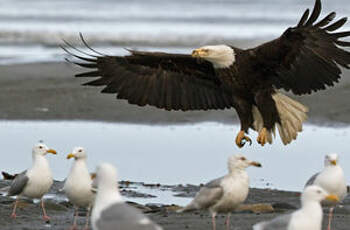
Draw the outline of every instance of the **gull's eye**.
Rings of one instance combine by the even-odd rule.
[[[44,146],[39,146],[40,149],[44,148],[42,147]]]
[[[247,159],[245,157],[241,157],[240,160],[245,161]]]
[[[82,152],[82,150],[80,148],[78,152]]]
[[[316,191],[318,192],[316,193],[321,194],[321,191],[319,190]]]

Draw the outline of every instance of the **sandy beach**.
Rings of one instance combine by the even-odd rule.
[[[271,219],[279,215],[291,212],[295,209],[300,207],[300,193],[265,189],[251,189],[244,209],[234,212],[231,217],[231,229],[242,230],[251,230],[252,225],[260,221]],[[21,202],[18,211],[18,216],[16,220],[9,218],[13,200],[9,198],[0,196],[0,222],[3,230],[22,230],[20,229],[41,230],[49,229],[56,230],[69,229],[72,220],[73,210],[72,205],[65,201],[46,200],[47,211],[51,217],[50,223],[44,223],[40,216],[41,215],[39,206],[30,202]],[[187,213],[176,213],[178,206],[165,206],[161,204],[146,204],[146,206],[135,204],[130,204],[139,208],[151,218],[162,226],[166,230],[181,230],[185,229],[200,230],[204,230],[211,229],[211,217],[208,211],[198,211]],[[342,230],[347,230],[350,216],[350,198],[344,201],[343,206],[336,209],[334,217],[333,229]],[[191,185],[192,186],[171,186],[171,189],[178,192],[178,196],[193,197],[200,187]],[[217,229],[225,229],[224,225],[225,215],[217,215]],[[78,223],[83,227],[85,219],[85,210],[80,210],[79,214]],[[57,194],[60,183],[56,182],[51,192]],[[127,192],[129,190],[123,186],[124,196],[131,197],[134,195]],[[323,227],[326,228],[326,214],[324,216]],[[162,189],[162,185],[160,185],[153,189]],[[0,181],[0,185],[7,182]],[[249,206],[258,204],[259,206]],[[328,209],[324,209],[327,214]]]
[[[235,110],[214,111],[182,112],[166,111],[147,106],[143,108],[133,105],[129,105],[125,100],[116,100],[115,95],[101,94],[99,92],[102,88],[80,86],[89,79],[79,79],[72,77],[77,73],[84,71],[83,69],[75,67],[68,63],[38,63],[34,64],[20,64],[4,66],[0,66],[0,119],[21,120],[89,120],[119,122],[155,124],[184,123],[189,123],[211,121],[229,123],[238,122]],[[350,74],[347,70],[343,75],[340,82],[334,87],[327,90],[308,95],[295,98],[309,107],[310,110],[308,122],[314,123],[320,125],[332,125],[336,123],[350,123],[350,107],[349,103],[350,93]]]

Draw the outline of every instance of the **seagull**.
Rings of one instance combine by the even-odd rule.
[[[317,185],[319,186],[329,193],[333,194],[338,195],[340,203],[346,197],[347,193],[347,187],[345,178],[343,170],[338,163],[339,158],[337,153],[334,153],[325,155],[324,168],[321,172],[317,173],[310,178],[307,182],[305,186],[312,185]],[[325,204],[330,207],[329,213],[328,224],[328,230],[332,229],[331,228],[331,222],[333,214],[334,209],[337,203],[332,203],[326,202]]]
[[[126,204],[123,200],[118,188],[116,168],[110,164],[106,163],[103,163],[97,167],[97,176],[93,183],[97,183],[97,193],[94,205],[93,207],[91,219],[93,230],[113,230],[117,229],[124,230],[162,230],[162,228],[153,222],[140,211]]]
[[[44,143],[39,143],[34,146],[32,150],[32,156],[33,162],[31,168],[22,172],[15,177],[11,184],[7,196],[17,196],[11,216],[12,218],[16,218],[16,209],[20,196],[24,196],[30,198],[41,199],[41,205],[43,213],[43,219],[49,222],[50,218],[46,213],[44,205],[43,195],[47,193],[53,183],[53,179],[51,171],[48,160],[44,157],[48,153],[57,154],[55,150],[48,148]]]
[[[230,213],[235,210],[238,206],[246,200],[249,190],[249,177],[245,169],[250,166],[262,167],[260,163],[248,160],[242,154],[239,154],[228,157],[228,169],[229,173],[227,175],[211,181],[203,186],[196,195],[192,202],[177,212],[183,212],[201,209],[209,209],[212,215],[213,230],[217,229],[216,228],[215,218],[217,213],[227,213],[226,223],[226,228],[229,229],[230,219]]]
[[[71,153],[67,155],[67,159],[75,158],[75,160],[73,164],[70,172],[65,182],[63,189],[70,202],[74,205],[74,217],[73,224],[71,230],[77,229],[77,225],[76,223],[78,211],[78,207],[87,208],[86,220],[85,229],[88,229],[90,209],[94,198],[94,194],[91,189],[92,189],[92,180],[91,176],[88,171],[87,166],[86,159],[87,161],[87,155],[84,148],[80,147],[75,147]]]
[[[331,195],[319,186],[315,185],[310,185],[305,188],[301,197],[301,209],[289,214],[283,215],[269,221],[261,222],[253,226],[253,230],[321,230],[323,213],[320,201],[325,200],[336,202],[340,199],[335,195]]]

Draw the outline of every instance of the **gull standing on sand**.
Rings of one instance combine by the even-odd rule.
[[[53,183],[53,179],[51,171],[48,160],[44,157],[48,153],[57,154],[55,150],[48,148],[45,144],[39,143],[34,146],[32,150],[32,156],[33,162],[31,168],[17,175],[14,179],[10,187],[7,195],[12,196],[17,195],[17,196],[11,216],[12,218],[16,218],[16,209],[20,196],[24,196],[30,198],[41,199],[41,205],[43,213],[43,219],[48,222],[50,218],[47,216],[46,211],[44,205],[43,195],[47,193]]]
[[[310,178],[307,182],[305,186],[312,185],[318,185],[330,194],[334,194],[338,196],[340,202],[346,197],[347,193],[347,187],[345,178],[343,170],[338,163],[339,156],[335,153],[325,155],[324,168],[321,172],[317,173]],[[328,230],[332,229],[331,228],[331,222],[333,214],[334,209],[337,203],[331,202],[325,202],[325,205],[330,206],[328,222]]]
[[[321,230],[323,213],[322,208],[320,203],[322,200],[326,200],[334,202],[338,202],[338,197],[335,195],[331,195],[324,190],[320,187],[316,185],[312,185],[305,188],[301,197],[301,209],[298,210],[290,214],[280,216],[270,221],[261,222],[253,226],[253,230]]]
[[[114,230],[118,229],[121,230],[162,230],[162,228],[153,222],[140,211],[124,203],[124,202],[118,188],[117,177],[117,172],[114,166],[107,163],[103,163],[97,167],[97,176],[94,183],[97,183],[97,193],[94,205],[93,207],[91,219],[93,230]]]
[[[242,203],[246,200],[249,190],[249,177],[245,169],[250,166],[262,167],[260,163],[248,160],[242,155],[238,154],[229,157],[228,162],[228,167],[229,173],[225,176],[214,180],[204,185],[196,195],[193,201],[178,212],[183,212],[201,209],[209,209],[212,215],[213,230],[217,229],[216,228],[215,218],[217,213],[227,213],[226,226],[229,230],[230,220],[230,214]]]
[[[90,209],[94,198],[94,194],[92,191],[92,179],[90,173],[88,172],[86,160],[87,160],[87,155],[83,147],[75,147],[71,153],[67,155],[67,159],[74,158],[75,160],[73,164],[69,174],[65,182],[63,189],[69,200],[74,206],[74,217],[73,224],[71,228],[73,230],[77,229],[77,225],[76,223],[78,211],[78,207],[87,208],[86,220],[85,229],[88,229]]]

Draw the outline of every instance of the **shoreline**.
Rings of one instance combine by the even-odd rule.
[[[34,230],[49,229],[55,230],[64,229],[69,229],[72,222],[73,206],[68,202],[64,200],[46,199],[45,203],[48,213],[51,217],[50,224],[44,223],[40,216],[40,204],[22,200],[17,211],[18,217],[14,220],[9,217],[14,199],[4,196],[0,196],[0,220],[3,230],[36,229]],[[251,188],[246,202],[236,211],[232,213],[231,224],[235,229],[246,230],[250,230],[255,223],[273,218],[279,215],[291,212],[300,207],[300,193],[270,189],[261,189]],[[175,213],[179,206],[175,205],[165,205],[157,203],[151,203],[143,205],[133,202],[127,202],[131,205],[138,208],[151,218],[162,226],[166,230],[173,230],[188,229],[199,230],[210,229],[211,225],[211,219],[208,211],[197,211],[185,213]],[[336,207],[332,228],[340,230],[344,230],[348,229],[348,220],[350,217],[350,197],[348,196],[343,203],[343,207]],[[155,184],[143,184],[160,191],[165,188],[170,189],[182,197],[193,197],[200,187],[196,185],[174,185],[174,186]],[[142,195],[147,198],[147,194],[140,194],[128,190],[129,185],[133,186],[133,182],[125,181],[120,183],[120,187],[126,199]],[[221,230],[224,226],[225,215],[219,214],[217,217],[217,228]],[[56,181],[50,193],[61,195],[59,191],[62,182]],[[85,210],[79,210],[78,225],[83,226],[85,219]],[[326,227],[328,208],[324,209],[323,227]],[[0,180],[0,187],[7,185],[9,181]]]

